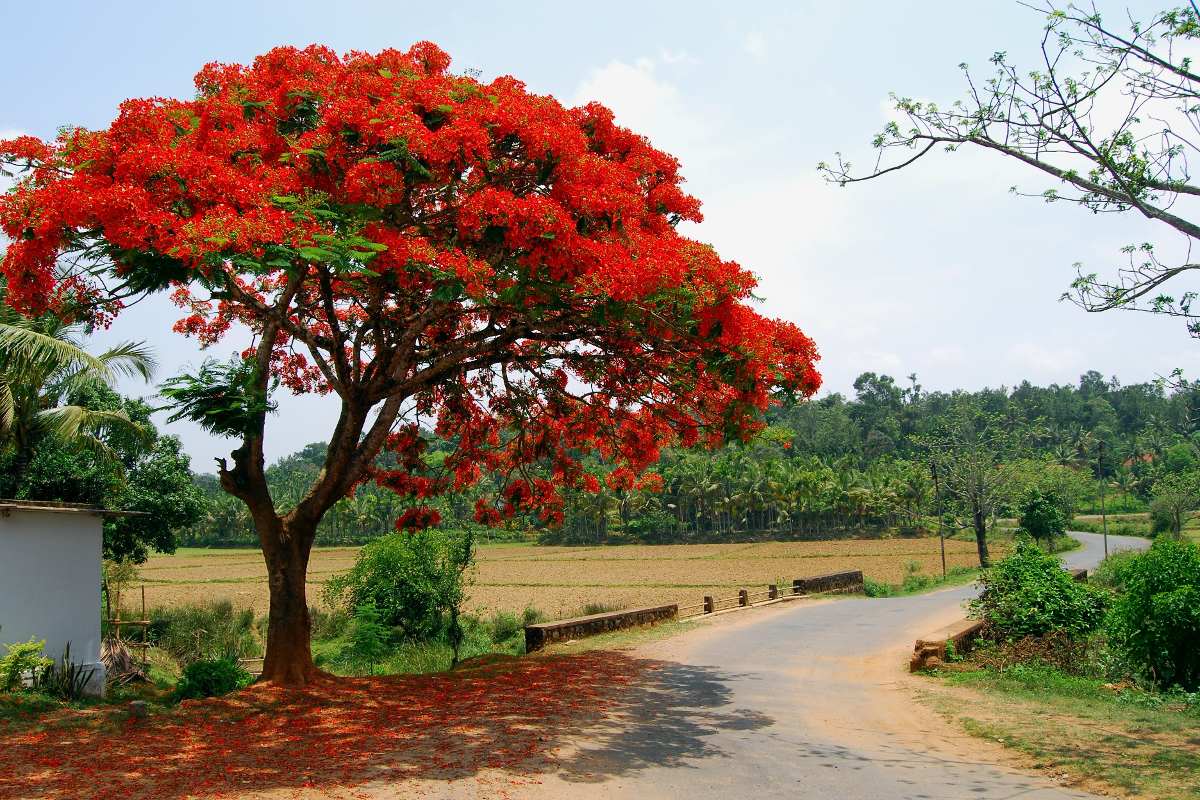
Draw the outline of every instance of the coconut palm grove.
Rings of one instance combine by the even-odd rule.
[[[667,76],[708,73],[711,58],[775,84],[806,54],[778,46],[794,20],[779,7],[726,10],[751,32],[718,34],[716,8],[698,7],[678,35],[742,37],[720,56],[666,48],[632,63],[600,20],[579,51],[605,61],[572,97],[544,70],[451,57],[495,11],[480,8],[458,28],[415,22],[431,41],[349,16],[325,44],[285,44],[316,18],[271,19],[186,64],[211,19],[181,25],[181,48],[125,52],[125,91],[86,99],[49,77],[30,77],[0,134],[0,798],[620,797],[685,792],[701,797],[787,796],[799,783],[821,796],[1200,797],[1200,535],[1200,383],[1189,378],[1194,184],[1187,169],[1199,82],[1186,55],[1200,33],[1198,9],[1048,4],[996,10],[996,30],[940,39],[893,76],[846,67],[838,112],[789,123],[799,106],[768,110],[752,83],[718,109],[718,73],[681,94]],[[1021,277],[1018,304],[1004,309],[1005,277],[989,277],[994,309],[955,307],[957,292],[1006,254],[984,246],[957,280],[962,247],[921,252],[908,235],[924,202],[948,217],[1001,202],[1027,216],[1002,236],[1044,251],[1038,274],[1066,300],[1049,323]],[[948,31],[977,23],[929,9],[893,23]],[[1115,242],[1104,270],[1050,254],[1098,251],[1090,236]],[[195,74],[189,91],[145,70],[158,58]],[[878,125],[870,113],[876,81],[939,103],[893,94]],[[983,71],[945,61],[991,45]],[[1135,339],[1114,346],[1091,324],[1104,319]],[[941,221],[948,243],[985,233]],[[121,20],[81,8],[71,25]],[[787,178],[797,152],[810,162],[804,178]],[[57,120],[25,103],[41,90]],[[809,238],[808,257],[772,255]],[[945,320],[930,339],[920,308]],[[845,234],[843,208],[867,209]]]

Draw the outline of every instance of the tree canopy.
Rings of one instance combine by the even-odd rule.
[[[439,513],[424,500],[477,482],[484,469],[505,477],[492,496],[478,498],[476,517],[487,522],[534,509],[549,523],[562,519],[560,487],[592,488],[579,456],[595,452],[619,464],[609,480],[630,485],[667,444],[717,443],[752,433],[775,392],[809,396],[820,386],[815,345],[793,324],[763,317],[749,306],[755,281],[749,272],[675,230],[680,220],[700,221],[699,202],[682,191],[678,161],[614,122],[612,112],[596,104],[570,109],[506,76],[487,82],[450,72],[448,55],[426,41],[407,50],[340,55],[324,47],[276,48],[247,65],[211,64],[199,71],[195,99],[129,99],[105,130],[69,129],[51,143],[27,136],[0,144],[0,158],[24,171],[14,191],[0,200],[0,225],[13,241],[2,263],[13,306],[29,312],[85,304],[104,323],[131,298],[166,290],[185,313],[175,328],[211,346],[238,325],[254,337],[241,369],[201,371],[174,384],[178,411],[239,442],[231,463],[220,464],[221,485],[251,509],[273,580],[265,677],[300,684],[313,676],[303,582],[308,552],[323,513],[369,478],[409,499],[397,525],[412,529],[436,523]],[[342,403],[322,467],[304,497],[282,516],[270,496],[262,457],[265,414],[275,382],[295,392],[333,392]],[[419,420],[427,420],[454,445],[435,474],[426,469]],[[396,455],[395,469],[376,470],[376,458],[385,447]],[[532,478],[531,465],[551,463],[545,477]]]

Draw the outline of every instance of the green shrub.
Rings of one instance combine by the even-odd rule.
[[[341,636],[350,626],[352,618],[344,609],[335,609],[328,611],[321,608],[309,606],[311,632],[314,639],[332,639]]]
[[[1108,535],[1141,536],[1151,536],[1151,522],[1147,519],[1109,519],[1107,525]],[[1104,532],[1103,520],[1086,520],[1076,517],[1070,524],[1071,530],[1100,534]]]
[[[1012,553],[982,574],[980,581],[982,592],[970,605],[972,615],[987,621],[993,635],[999,638],[1012,640],[1027,636],[1042,636],[1054,631],[1062,631],[1072,635],[1082,635],[1094,630],[1102,623],[1107,598],[1105,594],[1083,583],[1076,582],[1061,567],[1057,558],[1045,553],[1028,537],[1019,537]]]
[[[1124,590],[1127,573],[1134,560],[1138,558],[1140,554],[1135,551],[1126,550],[1112,553],[1101,562],[1089,576],[1089,581],[1093,585],[1119,592]]]
[[[864,578],[864,592],[867,597],[875,598],[894,597],[899,593],[899,589],[895,585],[878,581],[868,578]]]
[[[1174,525],[1174,516],[1170,508],[1164,502],[1156,501],[1151,504],[1149,512],[1150,520],[1150,533],[1155,536],[1166,533],[1172,532]]]
[[[174,696],[178,700],[220,696],[249,685],[253,679],[251,675],[233,659],[221,658],[213,660],[202,660],[193,662],[184,668],[182,676],[176,687]]]
[[[330,580],[325,593],[331,605],[354,608],[370,604],[379,611],[383,624],[399,628],[405,638],[416,641],[428,641],[444,637],[452,629],[454,612],[462,601],[464,592],[464,572],[473,559],[471,533],[424,530],[419,532],[390,534],[370,542],[361,549],[352,568]]]
[[[940,583],[940,579],[930,575],[922,575],[918,572],[909,572],[900,584],[900,590],[910,594],[913,591],[923,591]]]
[[[508,612],[497,612],[488,622],[488,630],[491,641],[497,644],[503,643],[523,632],[524,623],[513,614]]]
[[[53,664],[53,660],[43,655],[45,640],[39,641],[31,638],[28,642],[5,645],[7,652],[0,660],[0,691],[10,691],[21,688],[25,676],[29,674],[34,680],[44,670]]]
[[[546,614],[540,610],[532,607],[527,607],[524,611],[522,617],[523,625],[527,626],[541,623],[547,621],[548,618]]]
[[[351,659],[366,664],[373,665],[382,660],[389,650],[390,629],[382,623],[382,616],[377,608],[368,603],[357,607],[349,629],[349,647],[348,654]]]
[[[1154,683],[1161,686],[1179,686],[1192,692],[1200,688],[1200,549],[1193,543],[1163,539],[1155,542],[1150,550],[1131,559],[1119,571],[1123,592],[1118,597],[1108,621],[1108,630],[1112,645],[1125,653],[1129,661],[1140,666]]]
[[[226,600],[202,605],[185,605],[155,608],[151,611],[150,640],[174,657],[182,668],[197,661],[234,660],[258,656],[262,652],[256,635],[253,611],[249,609],[235,610],[231,602]]]

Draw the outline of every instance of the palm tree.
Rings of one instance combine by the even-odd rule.
[[[1124,507],[1129,508],[1129,494],[1136,490],[1138,483],[1138,479],[1129,467],[1122,465],[1117,470],[1113,480],[1113,486],[1121,492]]]
[[[98,382],[110,386],[121,376],[139,377],[150,381],[157,363],[144,343],[122,343],[97,356],[84,351],[81,341],[83,327],[47,314],[33,319],[19,315],[0,301],[0,453],[11,452],[10,480],[13,487],[18,487],[40,437],[53,436],[73,445],[89,448],[104,457],[112,456],[102,437],[105,433],[122,431],[143,439],[151,434],[144,426],[131,420],[123,410],[96,410],[71,401],[79,391]]]

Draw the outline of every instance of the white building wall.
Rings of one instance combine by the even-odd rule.
[[[72,661],[95,667],[90,685],[94,694],[103,693],[104,669],[99,659],[100,649],[102,519],[98,514],[69,511],[0,508],[0,643],[45,640],[46,656],[58,659],[69,641]]]

